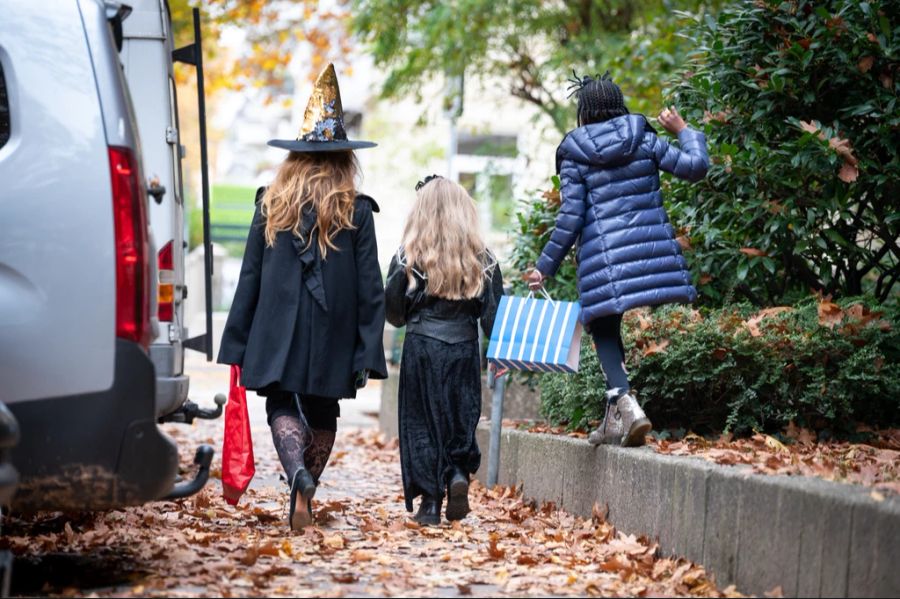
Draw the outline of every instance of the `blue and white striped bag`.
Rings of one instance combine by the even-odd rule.
[[[537,299],[531,294],[527,297],[502,296],[491,334],[487,355],[488,359],[499,366],[515,370],[574,373],[578,371],[580,354],[582,329],[579,319],[581,308],[578,302],[554,301],[544,292],[547,299]]]

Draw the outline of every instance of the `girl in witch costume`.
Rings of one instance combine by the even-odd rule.
[[[305,114],[304,125],[297,140],[272,140],[269,145],[290,150],[270,187],[260,189],[237,288],[224,332],[217,362],[242,366],[242,384],[266,398],[266,410],[276,450],[290,483],[289,523],[294,530],[312,523],[312,499],[334,443],[340,398],[353,398],[369,378],[384,379],[387,375],[383,349],[384,299],[373,220],[378,207],[374,200],[355,191],[358,168],[353,149],[372,147],[374,143],[348,140],[344,130],[338,82],[332,64],[318,78]]]
[[[451,181],[434,175],[417,184],[417,200],[405,228],[402,245],[390,264],[386,288],[386,313],[388,321],[398,327],[406,325],[399,386],[399,422],[402,477],[407,511],[412,511],[414,498],[423,496],[415,518],[420,524],[439,525],[441,504],[447,495],[446,516],[448,520],[462,520],[469,511],[468,498],[469,476],[479,468],[480,454],[475,435],[481,411],[481,353],[478,341],[478,322],[489,337],[502,291],[502,278],[499,266],[479,234],[476,204],[462,187]]]
[[[620,88],[607,75],[573,80],[578,97],[578,127],[567,134],[557,150],[557,171],[560,175],[562,203],[553,233],[528,280],[533,290],[541,287],[544,279],[554,275],[571,247],[578,241],[578,279],[582,309],[581,320],[592,336],[607,383],[606,416],[598,429],[589,434],[591,444],[643,445],[651,424],[631,390],[625,366],[621,331],[622,313],[631,308],[669,303],[690,303],[697,298],[686,263],[664,209],[660,189],[660,170],[690,181],[702,180],[709,166],[704,134],[689,128],[674,108],[667,108],[659,115],[659,123],[678,139],[679,148],[661,139],[644,115],[628,113]]]

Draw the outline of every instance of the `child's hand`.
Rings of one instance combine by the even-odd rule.
[[[681,131],[687,127],[685,122],[674,106],[663,109],[658,118],[658,122],[668,131],[674,135],[676,135]]]
[[[543,284],[543,276],[541,272],[537,269],[533,269],[527,276],[527,281],[528,285],[531,290],[536,291],[542,288]]]

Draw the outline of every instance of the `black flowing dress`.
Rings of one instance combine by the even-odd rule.
[[[315,236],[308,242],[315,219],[314,212],[304,214],[300,239],[288,231],[278,233],[273,247],[266,246],[264,238],[265,222],[258,207],[249,233],[239,281],[223,334],[218,362],[241,365],[243,386],[264,395],[281,392],[334,399],[355,397],[357,373],[368,371],[371,379],[385,379],[387,374],[382,341],[384,322],[384,293],[377,253],[373,215],[379,208],[369,196],[358,195],[353,216],[353,228],[340,231],[334,238],[335,247],[322,256]],[[258,202],[264,190],[260,189],[257,196]]]
[[[481,455],[475,436],[481,412],[481,350],[479,346],[477,328],[479,321],[486,335],[490,335],[499,300],[503,293],[501,270],[492,255],[485,255],[484,290],[479,297],[456,301],[433,297],[426,293],[427,275],[413,270],[414,286],[410,287],[401,249],[392,260],[385,290],[387,320],[396,327],[407,325],[402,357],[399,386],[399,428],[402,477],[407,511],[412,511],[414,498],[422,495],[438,498],[444,497],[447,483],[456,468],[468,475],[478,471]]]

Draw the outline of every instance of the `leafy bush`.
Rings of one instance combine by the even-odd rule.
[[[633,311],[626,316],[625,339],[632,382],[656,428],[680,427],[701,431],[723,431],[778,430],[791,421],[810,428],[849,431],[857,420],[873,425],[890,425],[900,423],[900,334],[896,327],[900,313],[894,306],[879,312],[861,300],[840,302],[808,300],[794,308],[774,308],[756,312],[748,305],[712,311],[705,316],[687,307],[668,307],[652,311]],[[604,380],[588,336],[584,338],[580,372],[576,375],[545,375],[541,378],[542,414],[555,424],[568,424],[570,428],[583,428],[602,417]]]
[[[893,298],[900,276],[900,148],[897,135],[900,119],[898,102],[900,33],[896,2],[885,0],[760,0],[736,3],[714,17],[696,18],[687,35],[698,44],[680,79],[668,90],[671,103],[677,104],[688,121],[705,128],[713,162],[707,180],[695,186],[672,180],[668,194],[670,214],[693,249],[687,253],[703,301],[719,305],[735,295],[761,306],[790,302],[814,289],[836,297],[872,294],[881,302]]]

